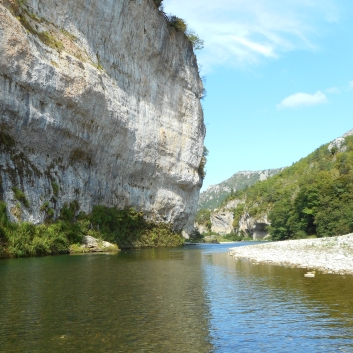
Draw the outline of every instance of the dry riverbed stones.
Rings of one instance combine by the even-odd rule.
[[[292,240],[239,247],[230,249],[230,255],[237,258],[247,258],[253,262],[263,262],[292,267],[298,267],[318,270],[327,273],[353,274],[353,234],[324,238]]]

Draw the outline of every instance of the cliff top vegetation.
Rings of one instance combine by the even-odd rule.
[[[153,0],[156,5],[161,13],[163,14],[167,21],[169,28],[184,33],[188,40],[192,43],[194,50],[199,50],[203,49],[204,45],[204,41],[201,39],[199,37],[194,31],[189,28],[188,27],[187,23],[182,19],[174,15],[168,15],[164,12],[163,5],[163,0]]]

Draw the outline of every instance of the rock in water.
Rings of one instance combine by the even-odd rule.
[[[109,242],[101,240],[98,239],[91,236],[84,236],[83,239],[83,244],[81,245],[75,245],[71,246],[70,251],[72,253],[79,253],[96,252],[117,251],[119,250],[118,246]]]
[[[183,33],[170,29],[164,16],[150,0],[61,1],[47,0],[30,0],[23,2],[5,0],[0,3],[0,196],[7,204],[12,221],[43,222],[49,213],[56,218],[64,204],[76,201],[81,211],[89,213],[96,204],[122,208],[131,206],[144,213],[149,220],[173,223],[176,230],[192,230],[202,179],[198,172],[203,150],[205,130],[200,99],[203,89],[192,45]],[[16,198],[13,186],[23,192],[28,202]]]

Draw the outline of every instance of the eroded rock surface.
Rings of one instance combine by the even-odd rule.
[[[48,209],[56,218],[65,203],[77,201],[81,211],[88,213],[97,204],[121,208],[132,206],[141,211],[151,220],[173,223],[177,230],[192,231],[201,182],[198,170],[202,154],[205,131],[200,100],[203,88],[192,46],[183,33],[170,30],[163,15],[159,11],[152,0],[107,0],[99,1],[79,0],[75,1],[29,0],[19,7],[17,1],[3,0],[0,5],[0,196],[8,205],[11,219],[42,223],[48,215]],[[16,199],[12,186],[18,187],[27,197],[29,206]]]

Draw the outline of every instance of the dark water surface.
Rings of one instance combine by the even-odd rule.
[[[314,278],[304,278],[305,269],[293,269],[270,265],[254,265],[246,260],[236,260],[227,255],[227,249],[231,246],[243,246],[239,243],[233,244],[188,246],[182,249],[153,249],[134,251],[125,251],[112,255],[94,255],[60,256],[0,261],[0,352],[211,352],[353,352],[353,276],[327,275],[319,274]]]

